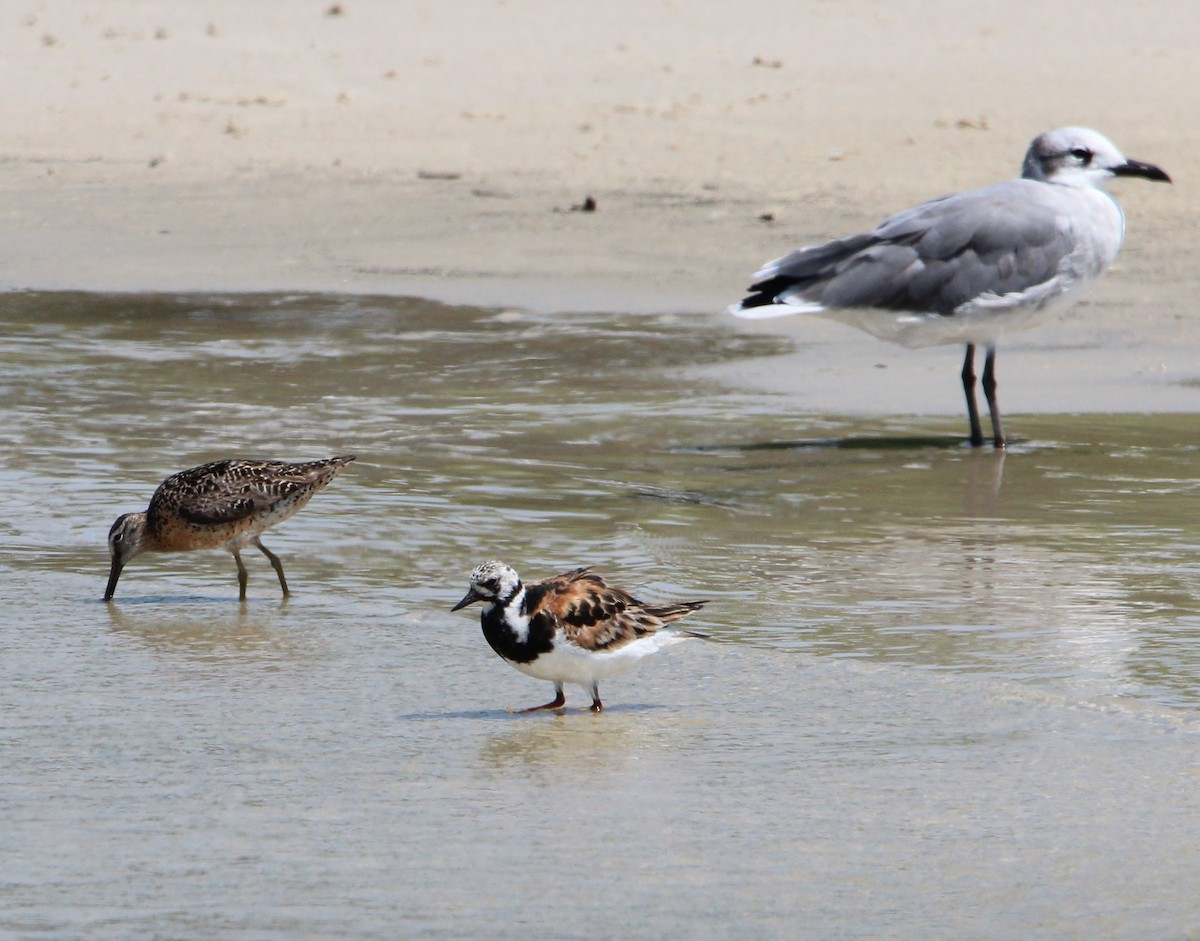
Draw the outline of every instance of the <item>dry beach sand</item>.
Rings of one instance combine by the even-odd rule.
[[[0,227],[0,285],[11,288],[117,291],[326,291],[400,294],[547,310],[627,310],[720,317],[760,263],[798,244],[847,233],[921,199],[1014,176],[1029,138],[1048,127],[1082,123],[1107,133],[1128,155],[1158,163],[1174,176],[1174,187],[1125,180],[1114,188],[1128,215],[1126,247],[1109,277],[1059,323],[1025,335],[1001,351],[1000,368],[1007,411],[1199,410],[1196,317],[1200,127],[1200,23],[1192,0],[1139,4],[1093,0],[976,2],[825,0],[804,3],[620,0],[590,4],[527,0],[428,2],[261,0],[12,0],[0,11],[3,223]],[[729,318],[729,329],[786,333],[796,350],[736,379],[786,391],[810,409],[957,412],[957,351],[902,351],[838,325],[806,319],[748,326]],[[596,212],[571,211],[591,195]]]

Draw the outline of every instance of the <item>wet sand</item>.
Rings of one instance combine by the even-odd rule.
[[[1174,175],[1174,187],[1123,181],[1116,189],[1129,218],[1125,249],[1109,277],[1059,324],[1028,334],[1028,344],[1052,361],[1001,355],[1008,410],[1187,410],[1197,405],[1191,388],[1199,198],[1195,186],[1200,40],[1189,3],[1178,0],[1147,10],[1126,5],[1003,3],[932,7],[924,3],[828,2],[791,11],[784,23],[775,4],[614,3],[567,11],[550,2],[393,5],[379,2],[178,5],[166,2],[31,3],[15,6],[0,22],[0,77],[23,94],[5,96],[0,283],[9,288],[160,291],[321,291],[419,295],[445,300],[557,310],[665,311],[718,317],[760,263],[796,245],[862,228],[917,200],[1014,176],[1029,137],[1068,122],[1098,127],[1130,155],[1157,162]],[[728,329],[784,332],[823,357],[820,371],[788,356],[767,362],[754,379],[794,395],[796,370],[845,409],[956,411],[956,353],[911,354],[837,326],[807,321]],[[905,394],[881,396],[868,368],[882,362]],[[1035,369],[1065,389],[1068,397],[1047,396]],[[597,211],[575,211],[591,196]]]
[[[400,298],[192,298],[46,294],[9,297],[0,400],[1,581],[11,602],[0,608],[2,938],[114,941],[173,938],[261,941],[662,938],[1125,941],[1198,937],[1200,660],[1194,417],[1025,416],[1009,453],[962,447],[958,417],[838,420],[776,413],[772,395],[698,385],[678,365],[732,361],[753,373],[756,353],[774,344],[682,318],[496,313]],[[654,600],[712,599],[693,621],[711,639],[681,645],[602,685],[607,709],[597,717],[574,687],[564,715],[507,713],[546,699],[549,687],[509,669],[486,645],[475,611],[451,612],[475,563],[496,555],[534,577],[587,563]],[[241,605],[228,553],[148,554],[129,565],[113,604],[100,602],[109,568],[104,536],[117,513],[141,508],[168,471],[235,453],[319,455],[358,451],[349,471],[265,539],[284,562],[292,592],[285,603],[266,558],[248,556],[249,599]]]

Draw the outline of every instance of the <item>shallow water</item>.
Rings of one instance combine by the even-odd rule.
[[[0,384],[0,568],[5,603],[0,619],[0,935],[23,938],[997,938],[1198,938],[1200,858],[1200,526],[1194,512],[1200,451],[1193,415],[1009,416],[1015,446],[1006,456],[961,446],[962,419],[809,415],[777,396],[713,384],[708,368],[772,353],[783,340],[740,335],[720,321],[599,315],[543,316],[382,298],[14,295],[0,297],[5,336]],[[474,610],[449,614],[477,561],[506,558],[529,578],[590,562],[647,598],[711,598],[693,624],[713,639],[680,645],[603,687],[607,711],[594,717],[575,688],[566,714],[510,715],[552,691],[504,666],[482,641]],[[304,510],[263,539],[283,558],[294,595],[284,604],[267,560],[249,553],[250,602],[238,605],[233,561],[222,552],[134,560],[111,606],[99,602],[107,574],[105,533],[117,513],[140,508],[168,472],[227,455],[312,458],[346,451],[360,459]]]

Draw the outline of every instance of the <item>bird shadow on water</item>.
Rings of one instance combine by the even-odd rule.
[[[972,446],[966,436],[954,434],[913,434],[909,435],[854,435],[721,443],[688,445],[672,448],[671,453],[683,455],[708,455],[797,452],[814,454],[840,452],[875,454],[927,451],[998,456],[1048,450],[1060,450],[1065,446],[1060,442],[1048,439],[1010,436],[1004,448],[996,449],[990,440],[979,446]]]
[[[571,707],[559,710],[524,711],[520,708],[467,710],[447,712],[423,712],[399,714],[394,717],[401,721],[420,721],[454,719],[481,720],[511,722],[534,722],[552,719],[567,720],[582,718],[603,721],[604,717],[613,714],[647,712],[664,709],[664,705],[623,703],[610,706],[606,704],[602,713],[593,713],[587,706]]]
[[[893,435],[887,436],[826,437],[752,442],[737,444],[727,444],[697,445],[675,449],[675,453],[702,453],[780,451],[809,451],[832,450],[863,451],[895,451],[937,449],[942,450],[956,449],[971,450],[967,439],[959,435]]]

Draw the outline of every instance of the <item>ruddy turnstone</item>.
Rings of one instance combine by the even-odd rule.
[[[527,712],[565,707],[564,683],[576,683],[592,695],[592,712],[602,711],[598,682],[628,670],[646,655],[687,638],[706,636],[676,627],[671,624],[704,606],[705,601],[645,605],[623,589],[609,585],[603,577],[584,567],[524,586],[515,570],[501,561],[487,561],[471,572],[468,593],[451,610],[458,610],[474,602],[482,602],[481,622],[483,633],[493,650],[518,671],[553,683],[557,694],[552,702],[520,711]]]
[[[278,576],[284,597],[290,594],[280,559],[260,542],[260,533],[294,514],[356,458],[350,455],[302,463],[252,460],[221,460],[172,474],[155,491],[146,511],[120,515],[111,527],[108,539],[112,562],[104,600],[111,601],[123,567],[135,557],[146,551],[184,551],[221,547],[232,553],[238,567],[239,601],[246,598],[247,572],[239,552],[248,545],[254,545],[269,559]]]
[[[998,339],[1036,325],[1069,304],[1113,263],[1123,240],[1124,220],[1120,207],[1102,188],[1115,176],[1170,182],[1168,175],[1155,165],[1125,158],[1107,138],[1089,128],[1065,127],[1036,136],[1025,155],[1021,179],[934,199],[886,219],[872,231],[798,249],[765,265],[754,276],[749,295],[729,309],[736,316],[755,320],[799,313],[833,318],[911,348],[954,343],[966,344],[961,378],[966,398],[972,447],[984,444],[976,401],[974,364],[976,343],[987,347],[982,384],[991,417],[994,447],[1006,446],[996,397],[995,360]]]

